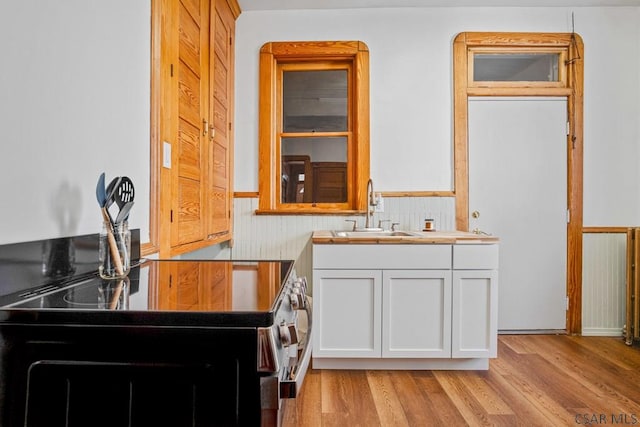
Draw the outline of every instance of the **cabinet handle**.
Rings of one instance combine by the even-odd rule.
[[[208,131],[208,122],[207,120],[203,118],[202,120],[203,126],[203,136],[206,136]]]

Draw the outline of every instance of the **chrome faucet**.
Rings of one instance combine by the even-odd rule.
[[[377,202],[374,191],[372,179],[369,179],[367,185],[367,206],[366,219],[365,226],[363,231],[380,231],[383,229],[379,227],[378,228],[372,227],[372,217],[373,211],[371,208],[376,206]]]

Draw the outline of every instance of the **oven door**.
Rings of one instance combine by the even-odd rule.
[[[306,373],[310,364],[312,349],[312,304],[309,297],[304,295],[304,310],[297,311],[304,316],[295,315],[295,322],[281,324],[273,328],[266,328],[259,331],[260,343],[260,355],[261,365],[258,369],[263,372],[271,370],[271,375],[261,377],[261,427],[280,426],[286,411],[295,411],[295,398],[300,394]]]
[[[309,297],[305,295],[304,313],[306,318],[302,319],[298,318],[297,327],[297,332],[299,336],[296,344],[290,346],[290,356],[286,367],[281,369],[280,388],[280,398],[296,398],[301,390],[304,379],[311,360],[312,346],[311,342],[312,318],[311,301]]]

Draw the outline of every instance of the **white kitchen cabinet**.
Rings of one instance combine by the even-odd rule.
[[[488,369],[488,359],[497,355],[497,244],[316,244],[313,248],[313,306],[314,320],[313,343],[313,367],[324,369]]]
[[[405,357],[409,358],[438,357],[451,357],[451,272],[447,270],[384,270],[382,288],[382,357]]]
[[[497,314],[498,276],[496,270],[454,270],[453,275],[452,314],[452,357],[456,358],[475,357],[484,357],[493,358],[497,356]]]
[[[491,358],[497,356],[498,277],[498,245],[453,245],[453,254],[452,335],[452,357],[487,357]]]
[[[381,321],[382,275],[380,270],[323,270],[315,269],[313,275],[313,281],[317,284],[314,289],[313,300],[314,325],[313,330],[313,344],[314,354],[319,357],[381,357]]]

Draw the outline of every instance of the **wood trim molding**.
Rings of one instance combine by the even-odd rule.
[[[469,185],[468,140],[468,96],[567,96],[570,133],[567,137],[567,192],[568,196],[567,205],[571,220],[567,227],[567,294],[569,298],[569,308],[567,312],[566,326],[569,333],[580,334],[582,326],[582,278],[583,192],[583,83],[584,47],[582,39],[575,33],[509,33],[467,32],[456,35],[453,44],[454,151],[454,188],[456,199],[456,225],[459,230],[469,230]],[[506,52],[515,47],[526,47],[562,49],[567,52],[566,71],[566,87],[531,87],[524,84],[522,86],[470,88],[468,78],[469,74],[468,51],[475,47],[504,48]]]
[[[397,191],[379,192],[384,197],[394,197],[398,198],[407,197],[455,197],[455,192],[448,190],[445,191],[439,190],[437,191]],[[234,198],[259,198],[259,192],[234,192]]]
[[[234,198],[258,198],[259,196],[259,192],[234,192]]]
[[[447,191],[390,191],[386,192],[384,191],[379,193],[384,197],[395,197],[399,198],[406,197],[455,197],[455,191],[445,190]]]
[[[259,97],[259,193],[258,212],[280,214],[305,214],[310,211],[318,212],[354,210],[364,212],[366,208],[366,198],[364,194],[370,174],[369,129],[369,49],[362,41],[292,41],[290,42],[267,42],[260,48]],[[350,112],[352,120],[349,131],[350,135],[347,175],[347,188],[348,196],[346,203],[317,203],[279,203],[279,184],[280,156],[278,136],[279,111],[278,90],[279,67],[283,64],[301,63],[306,61],[310,62],[320,62],[337,61],[349,64],[353,91],[350,95]]]
[[[241,8],[237,0],[226,0],[227,3],[233,15],[234,19],[237,19],[241,13]]]
[[[151,0],[151,53],[150,57],[151,65],[150,70],[151,74],[150,79],[150,157],[149,232],[149,242],[144,242],[141,246],[141,256],[147,256],[160,251],[160,245],[158,240],[160,220],[159,197],[159,172],[161,165],[160,110],[160,97],[161,83],[160,79],[162,27],[161,0]]]
[[[631,227],[617,227],[595,226],[589,227],[583,227],[583,234],[618,234],[623,233],[621,234],[626,234]]]

